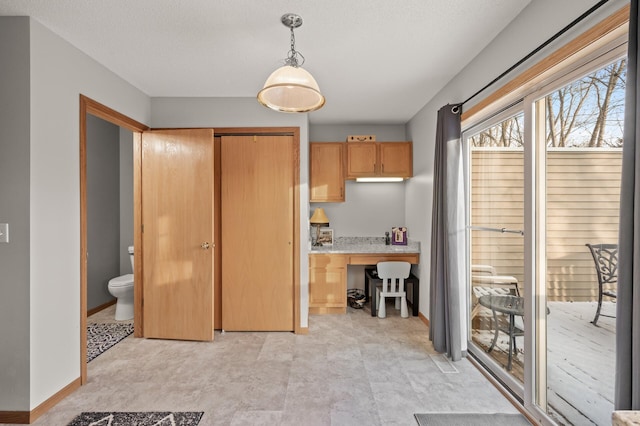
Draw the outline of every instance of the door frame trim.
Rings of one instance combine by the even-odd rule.
[[[87,140],[87,114],[93,115],[117,126],[126,128],[134,133],[134,230],[141,223],[140,196],[139,180],[140,167],[140,136],[142,131],[150,129],[149,127],[80,93],[79,98],[79,120],[80,190],[80,318],[80,385],[84,385],[87,381],[87,272]],[[135,317],[134,322],[135,331],[139,334],[141,330],[141,319]],[[139,246],[141,234],[134,231],[134,244]],[[142,269],[136,267],[134,280],[139,282],[139,278]],[[140,256],[134,252],[135,257]],[[137,265],[138,261],[133,261]]]

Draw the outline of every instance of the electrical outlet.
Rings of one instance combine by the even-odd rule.
[[[9,225],[6,223],[0,223],[0,243],[8,243],[9,241]]]

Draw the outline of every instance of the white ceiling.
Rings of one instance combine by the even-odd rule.
[[[323,109],[310,113],[310,123],[405,123],[416,113],[505,27],[531,0],[189,0],[0,0],[0,15],[32,17],[151,97],[255,97],[269,74],[281,64],[289,49],[289,29],[280,23],[281,14],[298,13],[305,23],[295,31],[297,48],[306,58],[305,68],[313,74],[327,100]]]

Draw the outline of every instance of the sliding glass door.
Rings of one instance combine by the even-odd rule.
[[[524,307],[516,303],[524,294],[524,117],[521,106],[517,106],[466,132],[464,138],[468,154],[467,172],[469,177],[468,206],[468,249],[470,285],[468,289],[468,306],[470,343],[483,363],[491,367],[492,371],[522,396],[522,384],[524,380],[524,356],[522,312],[517,310]]]
[[[538,132],[538,163],[536,169],[539,195],[538,222],[541,232],[539,255],[545,259],[540,264],[540,278],[537,283],[538,294],[544,294],[546,317],[540,324],[545,327],[546,342],[539,342],[546,359],[546,395],[539,394],[539,405],[559,424],[609,424],[614,405],[615,329],[615,299],[605,296],[598,308],[599,288],[596,266],[602,266],[615,274],[615,256],[617,252],[624,107],[624,83],[626,79],[626,58],[615,58],[597,66],[578,71],[558,83],[542,97],[535,97],[535,121],[544,123],[544,132]],[[596,263],[588,245],[598,248],[602,243],[608,246]],[[614,282],[605,283],[605,291],[615,290]],[[598,309],[601,315],[596,319]]]
[[[615,298],[605,295],[616,286],[605,282],[601,298],[595,259],[589,246],[607,245],[609,256],[617,252],[624,90],[626,75],[625,46],[619,46],[574,68],[500,113],[463,131],[463,142],[467,151],[466,171],[467,175],[468,308],[469,352],[512,392],[534,416],[544,422],[573,425],[609,423],[613,404],[615,332]],[[607,258],[607,267],[615,269],[615,259]]]

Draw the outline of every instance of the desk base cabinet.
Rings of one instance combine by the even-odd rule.
[[[309,314],[332,314],[330,313],[342,314],[346,313],[347,299],[347,257],[342,255],[328,254],[309,255]]]
[[[333,314],[346,313],[347,305],[347,265],[362,265],[375,266],[378,262],[387,261],[403,261],[418,265],[420,253],[356,253],[336,254],[335,253],[309,254],[309,314]],[[415,302],[414,307],[414,315],[418,314],[417,308],[418,292],[418,286],[410,299]],[[413,277],[418,284],[417,278]]]

